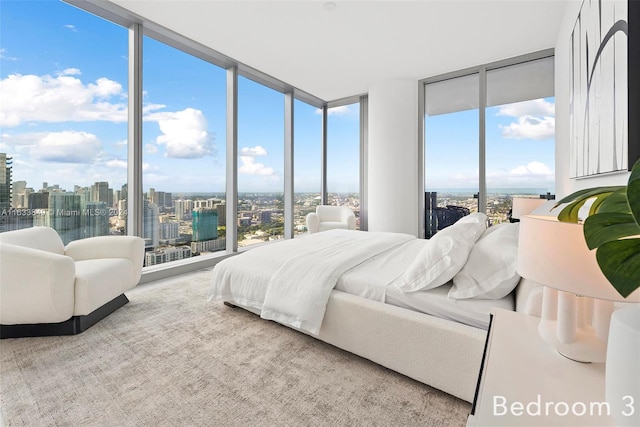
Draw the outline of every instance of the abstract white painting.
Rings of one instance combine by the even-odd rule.
[[[627,57],[628,35],[628,0],[584,0],[571,35],[572,60],[571,65],[570,116],[571,177],[576,178],[618,171],[628,171],[628,89],[627,76],[628,72]]]

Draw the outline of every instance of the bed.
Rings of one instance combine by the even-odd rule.
[[[467,401],[473,400],[491,309],[495,307],[538,314],[542,291],[537,285],[521,281],[515,271],[515,250],[517,246],[517,223],[486,228],[486,215],[478,213],[464,218],[428,240],[398,233],[333,230],[304,236],[251,250],[218,263],[213,271],[209,298],[237,306],[305,333]]]

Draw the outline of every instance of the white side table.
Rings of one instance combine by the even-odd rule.
[[[614,426],[614,421],[608,414],[604,393],[605,387],[604,376],[605,364],[584,364],[567,359],[546,344],[539,335],[537,329],[539,318],[504,310],[494,310],[476,396],[466,426],[537,426]],[[640,410],[640,402],[635,402],[632,410]]]

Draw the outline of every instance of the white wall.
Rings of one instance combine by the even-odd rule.
[[[555,49],[556,136],[556,194],[559,198],[567,195],[574,191],[585,188],[610,185],[626,185],[630,173],[617,173],[595,177],[576,179],[570,179],[570,149],[569,142],[570,134],[569,123],[570,67],[571,61],[570,38],[582,1],[569,1],[565,10],[564,18]]]
[[[372,85],[368,93],[369,113],[368,167],[368,230],[375,231],[401,232],[418,236],[419,231],[418,204],[418,137],[417,133],[418,123],[418,84],[417,80],[397,78],[383,81]]]

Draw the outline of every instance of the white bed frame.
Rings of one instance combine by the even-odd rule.
[[[487,331],[466,325],[334,290],[330,296],[318,339],[365,358],[428,385],[446,392],[468,402],[473,401],[482,358]],[[527,314],[539,316],[542,298],[542,286],[522,280],[516,289],[516,310]],[[258,314],[254,309],[229,301],[233,304]]]

